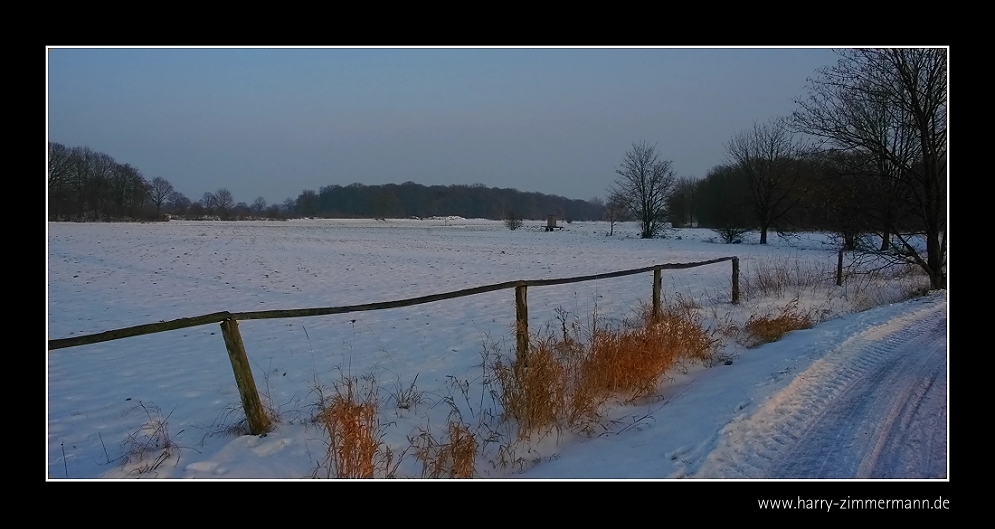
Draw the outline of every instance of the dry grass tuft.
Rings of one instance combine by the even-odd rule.
[[[449,428],[448,459],[452,461],[451,466],[450,475],[454,478],[469,478],[473,477],[476,455],[477,443],[476,438],[466,425],[459,423],[454,423],[450,422]]]
[[[802,288],[829,288],[835,283],[834,272],[827,266],[820,266],[795,259],[793,263],[787,258],[778,258],[772,257],[765,259],[755,259],[750,261],[750,267],[741,278],[741,294],[745,300],[760,298],[776,298],[790,295],[788,290]]]
[[[600,396],[620,396],[629,400],[650,395],[656,391],[660,377],[680,360],[687,359],[704,362],[710,358],[716,342],[700,324],[691,305],[675,305],[667,308],[655,317],[651,315],[644,316],[642,321],[634,325],[625,325],[620,329],[607,329],[596,332],[592,339],[589,356],[585,364],[581,384]]]
[[[621,394],[630,397],[646,395],[655,390],[658,377],[670,367],[675,361],[678,351],[672,344],[673,338],[667,332],[664,325],[646,321],[646,325],[624,330],[600,330],[596,332],[591,344],[591,353],[584,367],[581,385],[589,387],[597,395]]]
[[[630,401],[656,393],[662,375],[682,360],[708,362],[717,343],[701,325],[693,303],[677,303],[667,307],[658,315],[646,314],[635,321],[623,323],[614,327],[596,328],[583,340],[576,328],[571,334],[563,324],[563,336],[532,340],[527,358],[493,362],[492,370],[499,387],[499,396],[505,418],[514,420],[519,425],[519,438],[524,439],[533,433],[546,434],[564,427],[573,427],[589,433],[599,419],[601,406],[612,399]]]
[[[233,404],[226,405],[198,444],[203,445],[208,438],[219,437],[235,437],[252,434],[241,403]],[[277,407],[272,401],[268,394],[260,394],[264,414],[273,427],[282,422],[282,415]]]
[[[343,378],[335,387],[335,394],[327,399],[322,399],[317,420],[324,425],[329,436],[328,449],[329,473],[337,478],[353,479],[358,478],[373,478],[377,465],[377,457],[380,444],[379,436],[378,404],[375,390],[361,391],[356,380],[352,378]]]
[[[448,438],[443,442],[436,440],[430,432],[422,429],[417,437],[408,439],[415,451],[414,455],[422,464],[422,477],[435,479],[444,478],[467,479],[474,477],[477,448],[477,439],[469,427],[460,421],[450,420],[448,424]]]
[[[124,454],[121,458],[122,464],[133,467],[131,473],[143,474],[153,472],[168,459],[172,457],[179,449],[169,432],[168,423],[169,415],[163,416],[159,407],[152,403],[146,404],[140,401],[138,405],[130,411],[141,409],[147,419],[137,430],[129,434],[123,446]],[[149,460],[154,453],[155,457]]]
[[[745,324],[745,328],[752,338],[751,342],[746,345],[749,347],[754,347],[779,340],[789,332],[800,329],[807,329],[813,326],[812,318],[807,314],[798,311],[798,301],[794,300],[786,305],[777,316],[766,315],[762,316],[752,315]]]
[[[422,392],[418,390],[416,385],[418,374],[416,374],[410,385],[406,387],[402,384],[399,378],[394,386],[389,392],[390,399],[394,401],[396,408],[403,410],[411,410],[424,401],[424,396]]]
[[[569,380],[569,363],[557,357],[555,339],[549,338],[530,344],[530,352],[527,360],[514,359],[510,362],[498,359],[491,367],[500,389],[499,400],[505,417],[512,418],[518,423],[520,436],[527,437],[531,432],[548,433],[559,425],[561,418],[565,415]]]

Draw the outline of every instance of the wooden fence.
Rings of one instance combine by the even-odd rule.
[[[654,316],[661,312],[662,270],[686,269],[728,261],[732,261],[732,304],[739,304],[739,258],[733,256],[691,263],[671,263],[613,272],[566,278],[510,281],[448,292],[393,301],[347,306],[243,312],[218,312],[205,315],[111,330],[95,334],[48,340],[48,351],[215,323],[219,322],[251,433],[257,435],[269,431],[271,426],[265,414],[256,388],[238,326],[237,320],[266,319],[318,316],[405,307],[506,289],[515,288],[516,316],[516,356],[524,361],[528,351],[528,321],[527,288],[565,284],[626,276],[653,271],[652,309]]]

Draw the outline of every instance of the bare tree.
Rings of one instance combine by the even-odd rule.
[[[85,220],[87,205],[87,198],[90,194],[89,190],[93,182],[90,166],[93,158],[98,154],[87,147],[72,147],[69,154],[68,185],[70,198],[77,220]]]
[[[258,196],[250,207],[250,208],[254,214],[259,215],[263,215],[267,207],[267,202],[262,196]]]
[[[170,194],[169,201],[167,205],[170,210],[174,213],[182,215],[186,214],[188,209],[192,204],[188,197],[181,193],[175,191]]]
[[[667,201],[674,188],[676,179],[671,167],[671,161],[660,160],[655,148],[644,141],[638,144],[634,143],[631,149],[627,151],[619,168],[615,171],[619,176],[611,190],[612,195],[618,195],[632,215],[641,222],[641,238],[651,238],[657,236],[662,230],[667,219]]]
[[[841,249],[848,251],[871,248],[870,235],[875,232],[875,225],[869,212],[877,206],[878,201],[892,202],[902,197],[876,197],[878,190],[865,175],[870,161],[868,157],[836,151],[828,151],[811,156],[814,173],[808,184],[813,186],[806,201],[806,208],[816,216],[819,229],[829,229],[839,241]]]
[[[287,217],[291,217],[296,214],[296,202],[294,199],[288,197],[284,201],[281,207],[281,214]]]
[[[161,207],[171,196],[174,191],[172,184],[164,178],[160,176],[156,176],[150,183],[149,188],[149,198],[156,208],[156,215],[159,216]]]
[[[237,219],[244,219],[250,217],[252,213],[250,206],[244,202],[239,202],[235,204],[232,210],[232,216]]]
[[[83,147],[68,148],[56,143],[49,143],[48,177],[49,203],[57,220],[73,214],[79,220],[107,218],[140,218],[145,213],[143,209],[147,199],[147,183],[139,170],[128,164],[120,164],[108,155]]]
[[[618,192],[614,192],[609,195],[605,208],[605,217],[610,225],[610,230],[607,236],[613,236],[614,230],[614,225],[618,222],[627,221],[630,217],[629,210],[626,201]]]
[[[215,194],[211,192],[205,192],[199,202],[203,209],[205,214],[209,215],[213,215],[217,207],[217,198]]]
[[[112,205],[111,212],[114,216],[124,218],[128,217],[137,218],[142,217],[142,211],[148,197],[148,183],[138,169],[128,164],[115,164],[108,177],[108,191]]]
[[[216,215],[222,218],[227,218],[235,204],[234,200],[230,191],[225,188],[219,188],[215,193],[205,192],[200,202],[208,215]]]
[[[318,215],[320,202],[318,193],[313,190],[306,189],[297,197],[295,204],[295,209],[299,215],[309,217]]]
[[[892,252],[903,260],[918,265],[929,275],[932,288],[946,288],[947,209],[947,50],[943,48],[842,49],[837,65],[819,70],[817,79],[810,79],[808,99],[797,102],[800,108],[793,115],[795,128],[824,139],[828,148],[871,156],[873,169],[867,176],[878,181],[881,198],[901,195],[904,199],[873,210],[886,246],[890,242]],[[916,237],[925,241],[925,255],[917,248]]]
[[[271,204],[266,208],[265,215],[267,218],[274,219],[283,219],[286,217],[285,213],[281,210],[281,206],[277,204]]]
[[[88,218],[99,218],[104,209],[104,204],[108,196],[109,181],[111,173],[116,163],[112,157],[92,150],[87,147],[74,147],[70,153],[69,176],[68,182],[73,202],[75,202],[76,215],[79,220],[84,220]]]
[[[742,242],[743,235],[756,228],[749,197],[749,182],[737,165],[719,165],[709,170],[705,178],[697,184],[699,212],[699,222],[701,226],[707,226],[719,235],[725,243],[735,243]]]
[[[220,216],[225,217],[231,212],[235,205],[234,199],[230,191],[225,188],[219,188],[214,194],[216,201],[216,207],[218,208]]]
[[[691,177],[681,177],[677,179],[674,191],[668,203],[668,211],[671,223],[675,227],[682,227],[684,226],[693,227],[694,224],[695,194],[697,186],[697,181]]]
[[[61,144],[49,142],[48,147],[48,203],[50,220],[60,220],[65,213],[72,201],[70,194],[70,179],[72,168],[72,150]]]
[[[110,195],[109,191],[112,173],[118,164],[113,157],[104,153],[86,150],[90,151],[87,157],[88,183],[84,195],[85,203],[93,218],[100,218],[103,213],[106,218],[106,204]]]
[[[776,119],[764,124],[755,124],[752,130],[743,131],[734,136],[726,145],[730,160],[741,172],[748,182],[750,203],[761,233],[760,244],[766,244],[768,231],[784,221],[800,200],[795,187],[799,174],[794,162],[801,152],[801,145],[794,140],[785,120]]]

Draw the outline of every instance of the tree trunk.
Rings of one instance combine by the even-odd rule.
[[[946,289],[946,278],[943,269],[940,256],[940,250],[939,235],[932,231],[927,234],[927,264],[929,268],[930,276],[931,289]]]

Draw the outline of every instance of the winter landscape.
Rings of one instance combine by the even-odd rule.
[[[48,223],[47,340],[212,313],[341,306],[405,299],[507,281],[573,277],[672,263],[739,257],[741,303],[731,304],[731,262],[663,272],[663,304],[693,316],[713,342],[707,358],[681,359],[647,396],[602,402],[597,417],[576,428],[556,426],[524,434],[504,413],[492,365],[515,357],[515,289],[401,308],[316,317],[241,321],[239,325],[255,381],[275,428],[264,436],[249,435],[220,326],[213,324],[47,352],[47,479],[290,479],[337,477],[328,428],[318,420],[324,403],[354,380],[356,392],[376,403],[376,478],[414,479],[468,475],[480,479],[948,479],[947,291],[927,291],[929,280],[914,268],[890,267],[846,253],[844,285],[835,286],[838,243],[826,234],[773,235],[766,246],[747,233],[742,244],[723,244],[707,229],[670,229],[664,238],[640,239],[638,223],[617,223],[612,237],[605,222],[573,222],[554,232],[544,232],[535,220],[512,232],[500,221],[443,218],[418,220],[296,220],[277,222]],[[529,329],[536,343],[551,337],[576,336],[638,320],[651,300],[653,273],[528,289]],[[807,318],[812,325],[765,344],[747,331],[749,322],[785,314]],[[446,447],[455,447],[454,431],[473,434],[471,467],[458,472],[439,460]]]

